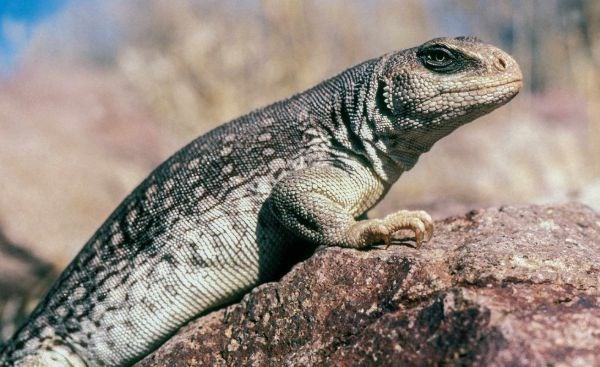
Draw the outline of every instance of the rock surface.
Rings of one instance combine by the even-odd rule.
[[[374,248],[367,251],[327,248],[296,266],[278,282],[265,284],[252,291],[238,303],[199,318],[182,329],[154,353],[140,362],[139,366],[363,366],[429,365],[542,366],[600,366],[600,215],[577,203],[558,206],[503,207],[470,212],[462,217],[456,217],[437,222],[434,239],[418,250],[413,248],[411,241],[402,241],[388,249]]]

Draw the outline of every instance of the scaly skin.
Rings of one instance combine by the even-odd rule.
[[[522,75],[515,61],[503,51],[472,38],[443,38],[430,41],[421,46],[389,54],[362,63],[305,92],[239,118],[201,136],[163,163],[124,200],[73,260],[29,318],[0,353],[0,365],[39,366],[119,366],[132,364],[150,352],[188,320],[236,299],[256,285],[275,278],[320,245],[363,248],[380,241],[389,244],[389,237],[400,228],[415,231],[417,246],[433,233],[431,219],[426,213],[402,211],[380,219],[357,219],[377,203],[404,171],[409,170],[436,141],[466,123],[506,103],[520,91]]]

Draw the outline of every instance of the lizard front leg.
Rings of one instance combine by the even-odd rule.
[[[379,200],[385,191],[381,182],[365,167],[356,165],[349,169],[343,169],[331,166],[312,167],[292,173],[276,184],[270,196],[272,213],[283,225],[297,235],[319,245],[355,248],[363,248],[381,242],[389,246],[391,235],[402,229],[409,229],[415,233],[417,248],[425,240],[431,237],[433,229],[431,217],[423,211],[400,211],[379,219],[355,220]]]

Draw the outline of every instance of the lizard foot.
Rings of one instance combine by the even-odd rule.
[[[433,234],[433,223],[431,217],[425,211],[410,211],[404,210],[389,215],[382,219],[371,219],[359,221],[353,224],[349,230],[349,237],[354,240],[349,247],[362,248],[369,246],[377,242],[382,241],[387,248],[389,247],[392,234],[400,230],[405,229],[412,230],[415,234],[416,245],[418,249],[424,240],[426,241],[430,240]]]

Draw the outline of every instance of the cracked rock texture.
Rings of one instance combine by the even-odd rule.
[[[408,365],[557,366],[600,366],[600,215],[577,203],[558,206],[505,207],[474,211],[465,215],[436,222],[434,239],[417,251],[407,239],[388,249],[372,248],[368,252],[328,247],[296,266],[278,282],[265,284],[252,291],[238,303],[199,318],[181,330],[155,352],[140,362],[140,366],[400,366]]]

